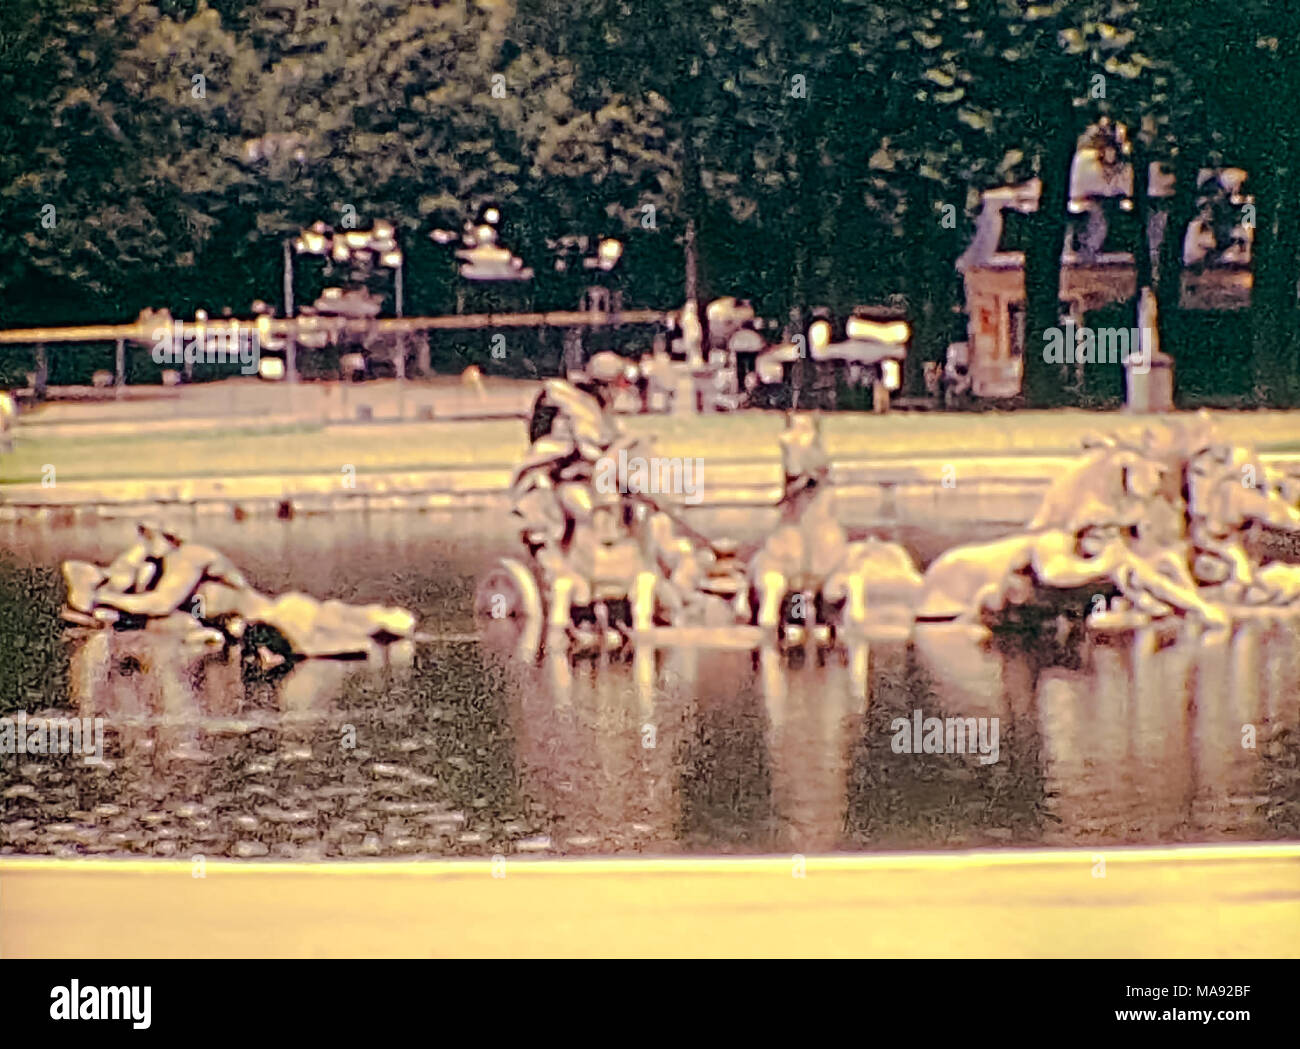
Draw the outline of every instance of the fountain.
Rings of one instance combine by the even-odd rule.
[[[1300,565],[1258,558],[1246,545],[1252,530],[1300,533],[1300,480],[1265,464],[1252,450],[1219,439],[1208,415],[1152,423],[1137,440],[1103,436],[1088,440],[1074,465],[1050,485],[1037,512],[1022,531],[996,540],[959,545],[939,556],[923,575],[901,544],[875,539],[851,542],[836,512],[834,487],[815,415],[791,413],[780,439],[784,476],[779,525],[746,557],[730,539],[705,537],[685,522],[679,504],[626,484],[596,484],[594,478],[625,467],[647,443],[622,434],[598,383],[582,389],[555,379],[546,394],[555,411],[549,432],[539,435],[514,477],[513,497],[526,557],[504,559],[479,587],[475,610],[492,618],[524,620],[523,651],[537,652],[545,634],[547,647],[616,649],[624,645],[713,644],[751,649],[772,643],[832,645],[840,639],[908,635],[916,625],[943,621],[994,628],[1015,605],[1047,604],[1072,591],[1088,591],[1088,627],[1107,632],[1186,620],[1219,631],[1242,619],[1288,617],[1300,612]]]

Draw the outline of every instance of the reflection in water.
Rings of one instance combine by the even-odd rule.
[[[288,661],[259,675],[254,658],[235,650],[185,644],[185,627],[173,628],[168,621],[158,621],[145,631],[77,631],[70,663],[70,699],[83,717],[104,717],[119,733],[124,757],[150,753],[156,763],[211,760],[201,741],[207,735],[236,735],[270,729],[290,751],[310,738],[315,726],[334,718],[335,699],[357,661],[323,660]],[[363,663],[369,669],[382,668],[390,675],[410,666],[411,647],[398,645],[390,653]],[[261,692],[271,700],[271,711],[255,702]]]
[[[852,740],[860,731],[867,700],[868,644],[860,641],[841,651],[818,654],[818,666],[805,665],[800,672],[787,674],[781,654],[774,648],[763,648],[758,657],[768,722],[768,745],[772,754],[774,807],[783,830],[777,848],[792,852],[820,852],[838,849],[847,806],[845,783]],[[807,775],[810,764],[818,774]]]
[[[1136,633],[1130,646],[1094,648],[1089,673],[1053,670],[1042,673],[1037,694],[1047,777],[1059,825],[1047,840],[1056,843],[1128,840],[1184,841],[1273,837],[1264,819],[1272,805],[1265,786],[1270,762],[1288,733],[1293,739],[1297,717],[1296,637],[1289,629],[1249,624],[1238,627],[1231,638],[1186,636],[1166,645],[1149,629]],[[1284,675],[1267,669],[1288,668]]]
[[[89,529],[27,547],[19,564],[0,562],[0,714],[20,710],[106,718],[106,768],[87,767],[72,758],[0,757],[0,849],[7,852],[326,857],[652,852],[785,852],[1018,845],[1092,845],[1293,837],[1300,833],[1300,646],[1291,628],[1248,623],[1224,638],[1153,631],[1093,640],[1065,621],[988,641],[960,626],[924,626],[909,643],[864,643],[829,653],[669,648],[585,659],[516,660],[507,623],[494,625],[507,635],[393,649],[384,661],[312,661],[271,666],[257,653],[187,646],[161,631],[66,634],[51,625],[58,608],[57,563],[112,543]],[[354,522],[293,522],[219,537],[259,586],[315,587],[324,597],[402,602],[448,634],[469,633],[473,581],[495,549],[448,537],[446,521],[387,514],[372,541]],[[998,717],[1001,759],[987,766],[970,754],[894,754],[891,722],[920,710],[925,717]]]

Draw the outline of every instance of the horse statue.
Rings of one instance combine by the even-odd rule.
[[[791,623],[785,623],[787,634],[797,638],[809,623],[819,639],[828,639],[835,626],[860,630],[866,627],[869,615],[868,590],[878,588],[906,607],[913,604],[923,582],[909,554],[899,544],[872,539],[852,543],[838,520],[834,490],[830,477],[830,462],[822,446],[817,420],[809,415],[790,414],[780,439],[785,485],[780,505],[781,521],[749,564],[749,578],[755,594],[755,622],[767,632],[782,627],[786,598],[796,599]]]

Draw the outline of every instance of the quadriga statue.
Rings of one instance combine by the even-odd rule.
[[[655,637],[700,641],[708,636],[730,644],[749,636],[755,624],[767,631],[784,630],[788,638],[828,641],[837,629],[861,629],[878,618],[877,603],[902,611],[896,616],[908,624],[923,579],[903,547],[873,539],[851,543],[837,518],[829,467],[814,418],[791,414],[781,444],[785,480],[780,523],[749,561],[740,558],[735,541],[706,537],[689,525],[674,501],[610,471],[644,458],[646,447],[619,431],[596,394],[551,379],[545,395],[552,411],[513,478],[512,496],[529,560],[506,558],[481,582],[475,610],[494,619],[516,618],[535,628],[544,621],[550,644],[617,647],[627,638],[652,643]],[[524,631],[529,652],[541,641],[539,630]]]

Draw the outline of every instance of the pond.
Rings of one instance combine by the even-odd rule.
[[[306,859],[588,854],[774,853],[1179,843],[1300,837],[1300,643],[1290,627],[1250,625],[1216,641],[1195,634],[1091,636],[1074,620],[1054,618],[982,641],[961,627],[924,627],[908,642],[862,644],[823,653],[674,649],[592,658],[519,661],[471,616],[475,582],[515,541],[504,515],[360,513],[282,521],[194,520],[187,533],[226,552],[261,590],[302,589],[317,596],[401,604],[416,611],[435,642],[394,650],[382,661],[315,661],[268,667],[250,651],[189,651],[155,632],[74,632],[59,621],[62,558],[108,559],[131,540],[129,521],[43,530],[13,525],[0,536],[0,715],[103,717],[106,762],[93,766],[74,756],[0,755],[0,853]],[[936,753],[921,745],[934,719],[974,719],[967,752],[953,753],[951,726]],[[899,535],[922,561],[933,557],[952,537]]]

